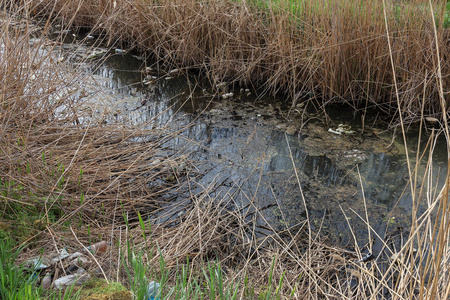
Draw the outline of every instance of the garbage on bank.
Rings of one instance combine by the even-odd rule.
[[[38,276],[41,285],[45,290],[52,287],[55,289],[62,289],[74,285],[81,285],[91,279],[90,274],[85,270],[93,263],[93,258],[92,256],[101,254],[106,252],[109,246],[106,241],[101,241],[83,249],[77,252],[70,253],[67,248],[60,249],[59,253],[56,251],[52,252],[44,257],[36,257],[29,260],[24,264],[32,271],[34,276]]]
[[[152,281],[148,284],[147,289],[147,293],[145,299],[146,300],[160,300],[160,287],[159,283],[155,282],[156,281]]]

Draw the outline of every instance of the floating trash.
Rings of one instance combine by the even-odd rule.
[[[159,77],[148,75],[147,75],[142,82],[145,85],[155,84],[155,83],[158,78]]]
[[[337,128],[335,130],[331,128],[328,129],[328,132],[339,135],[344,134],[353,134],[356,132],[352,130],[351,131],[351,126],[342,124],[339,124]]]
[[[234,95],[234,93],[226,93],[222,95],[222,98],[225,99],[232,98]]]
[[[424,119],[428,122],[432,123],[436,123],[440,121],[436,118],[432,117],[425,117]]]
[[[362,256],[362,258],[355,263],[358,263],[367,262],[375,258],[375,256],[370,252],[369,251],[366,255]]]
[[[227,83],[225,82],[221,82],[217,84],[216,83],[216,88],[223,88],[227,86]]]
[[[149,73],[156,72],[156,70],[155,70],[151,67],[147,67],[146,66],[145,71],[148,75]]]
[[[395,263],[401,263],[403,261],[404,257],[403,253],[395,253],[389,258]]]
[[[93,51],[89,56],[88,54],[87,59],[93,59],[98,58],[104,55],[105,53],[106,55],[106,51],[105,50],[102,50],[98,51]]]
[[[344,154],[344,158],[353,160],[355,162],[360,163],[364,161],[368,158],[363,151],[362,151],[355,149],[351,149],[353,150],[345,151]]]

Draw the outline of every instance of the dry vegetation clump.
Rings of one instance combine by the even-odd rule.
[[[449,219],[448,186],[439,191],[427,181],[412,187],[412,195],[426,195],[428,210],[421,214],[415,208],[410,236],[396,248],[386,242],[382,253],[372,261],[360,263],[362,249],[356,245],[346,249],[328,246],[325,239],[311,231],[308,220],[283,231],[272,230],[270,224],[260,224],[264,216],[253,201],[249,210],[239,209],[232,192],[211,198],[212,185],[197,193],[195,178],[175,172],[174,166],[179,166],[185,157],[160,148],[180,130],[173,132],[169,127],[151,130],[112,121],[106,113],[95,113],[99,108],[83,90],[85,75],[58,61],[53,51],[54,42],[44,39],[45,31],[30,25],[24,9],[10,15],[1,15],[0,58],[0,160],[1,225],[19,226],[17,220],[25,211],[38,216],[35,223],[27,223],[28,236],[16,237],[33,243],[26,256],[37,255],[42,249],[51,250],[65,246],[75,249],[101,239],[109,241],[113,245],[99,263],[109,279],[121,280],[124,273],[122,266],[134,259],[123,254],[129,246],[143,253],[142,261],[154,273],[160,272],[162,260],[169,275],[167,291],[176,282],[181,268],[190,260],[190,281],[201,277],[201,269],[209,262],[221,263],[225,287],[239,283],[238,298],[247,299],[278,297],[284,299],[365,299],[369,298],[424,299],[449,299],[448,246]],[[153,50],[158,55],[168,60],[211,70],[211,76],[229,76],[235,80],[267,82],[275,90],[285,85],[300,96],[303,86],[298,80],[303,76],[311,89],[333,98],[342,87],[344,93],[360,95],[364,84],[368,94],[391,89],[389,71],[381,69],[389,55],[376,47],[380,55],[371,57],[372,42],[382,48],[382,34],[375,38],[342,40],[337,39],[345,28],[332,34],[338,41],[330,45],[327,29],[341,23],[315,19],[315,28],[304,25],[303,30],[322,34],[320,43],[314,44],[306,34],[303,40],[309,48],[296,41],[299,19],[286,18],[277,10],[266,10],[262,17],[243,4],[224,2],[208,5],[202,2],[174,1],[164,7],[152,7],[153,2],[93,1],[101,15],[100,29],[126,34],[120,38],[139,41],[140,47]],[[53,12],[84,25],[92,25],[95,9],[76,1],[56,1]],[[399,68],[405,94],[414,94],[411,78],[417,70],[403,75]],[[399,52],[404,45],[400,37],[394,44],[395,62],[402,66],[406,58]],[[195,32],[198,40],[192,43],[181,38],[187,23],[188,32]],[[366,65],[369,72],[364,76],[351,68],[352,64]],[[364,47],[346,52],[342,49],[353,43],[364,43]],[[131,16],[143,18],[154,25],[141,27]],[[436,74],[430,71],[424,75],[431,86]],[[419,102],[408,102],[411,117]],[[211,289],[202,279],[198,279],[203,290]],[[428,163],[425,179],[431,173],[432,164]],[[191,46],[195,59],[185,53]],[[265,18],[259,22],[250,22],[256,16]],[[262,225],[266,228],[263,235],[256,229]],[[327,64],[335,77],[324,71]],[[377,31],[376,24],[364,29]],[[428,58],[423,61],[433,64],[430,52]],[[177,22],[168,23],[175,13]],[[175,180],[166,180],[168,175],[175,175]],[[420,34],[429,35],[424,26]],[[420,51],[432,51],[431,41],[429,47]],[[153,47],[157,41],[165,41],[157,47]],[[417,208],[421,196],[412,205]],[[259,32],[254,28],[273,29]],[[417,81],[423,91],[424,81]],[[433,107],[431,102],[426,104],[429,111]],[[343,81],[349,84],[344,90]],[[85,17],[79,20],[77,13]]]
[[[25,11],[19,10],[16,14],[2,16],[0,44],[0,125],[0,159],[2,202],[2,215],[7,223],[14,224],[14,219],[28,211],[32,211],[40,216],[36,222],[43,228],[53,230],[66,221],[81,220],[79,231],[87,231],[82,221],[96,220],[96,226],[110,225],[112,211],[118,206],[136,215],[139,210],[144,216],[164,204],[160,197],[179,186],[177,180],[164,180],[168,175],[174,173],[174,166],[184,163],[185,157],[170,150],[162,151],[162,145],[174,136],[168,128],[145,129],[146,124],[136,126],[118,123],[104,111],[105,104],[93,100],[93,96],[85,90],[88,79],[85,74],[60,61],[56,49],[57,42],[46,39],[46,28],[39,28],[30,24],[24,16]],[[175,179],[185,175],[175,174]],[[45,243],[45,239],[37,243]]]
[[[434,18],[438,26],[437,40],[441,53],[441,63],[442,74],[450,73],[448,38],[448,30],[443,28],[445,1],[432,1],[435,18],[431,16],[430,8],[426,3],[419,4],[408,1],[387,1],[384,7],[382,1],[336,0],[318,1],[313,0],[295,1],[203,1],[187,0],[167,1],[163,4],[159,1],[118,0],[112,1],[79,1],[49,0],[36,2],[31,6],[36,14],[55,17],[63,21],[72,20],[74,25],[89,27],[107,34],[111,41],[120,40],[149,53],[169,63],[188,68],[202,69],[214,82],[225,80],[243,85],[255,84],[272,93],[280,91],[290,94],[294,102],[316,97],[324,105],[331,103],[348,103],[356,108],[377,107],[391,115],[398,113],[394,87],[394,77],[388,53],[388,43],[384,12],[389,30],[396,78],[398,84],[401,107],[407,121],[417,121],[420,117],[423,98],[425,115],[441,116],[436,83],[438,79],[433,28]],[[448,90],[449,78],[443,77],[443,86]]]

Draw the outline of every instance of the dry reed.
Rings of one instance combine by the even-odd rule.
[[[323,106],[332,103],[347,103],[356,108],[376,107],[391,115],[397,114],[393,75],[390,64],[383,12],[383,1],[374,0],[361,2],[357,0],[336,1],[332,0],[316,1],[309,0],[299,1],[262,1],[206,1],[180,0],[161,3],[157,1],[120,0],[112,1],[77,1],[50,0],[37,2],[32,7],[36,14],[49,15],[63,21],[72,20],[74,25],[88,27],[107,34],[111,42],[119,40],[177,66],[202,70],[215,82],[225,80],[242,85],[254,84],[264,87],[265,91],[274,93],[280,91],[289,94],[294,103],[312,97],[319,99]],[[437,43],[434,43],[433,18],[429,18],[428,7],[423,4],[414,4],[409,1],[389,1],[386,7],[393,56],[402,112],[408,122],[419,121],[423,86],[427,82],[424,112],[427,116],[441,116],[437,86],[437,64],[434,54],[437,45],[441,50],[440,68],[443,74],[449,74],[448,31],[443,28],[443,20],[445,1],[434,1],[433,7],[438,24]],[[447,77],[442,77],[444,89],[448,88],[449,82]]]
[[[433,195],[435,188],[427,183],[412,194],[426,194],[428,210],[420,216],[418,210],[413,211],[414,225],[409,238],[397,250],[385,239],[384,253],[373,263],[356,263],[362,249],[343,249],[326,245],[320,236],[308,230],[307,222],[281,232],[273,230],[263,236],[257,234],[254,224],[256,216],[264,217],[259,208],[252,202],[253,218],[237,209],[232,193],[211,199],[212,185],[195,195],[192,191],[193,180],[174,183],[164,180],[184,158],[180,156],[160,156],[161,145],[178,132],[165,128],[154,130],[110,122],[105,124],[103,116],[97,118],[89,111],[90,103],[77,89],[84,79],[56,62],[54,54],[44,38],[31,45],[29,38],[34,34],[41,36],[22,15],[28,6],[11,16],[2,15],[0,45],[0,125],[0,166],[2,173],[2,196],[2,212],[9,211],[12,204],[19,204],[21,209],[34,205],[45,211],[42,228],[36,228],[35,253],[41,247],[49,249],[66,245],[78,248],[78,242],[71,242],[74,233],[84,245],[92,238],[101,237],[121,246],[128,240],[138,247],[158,247],[173,275],[188,256],[198,266],[209,260],[218,261],[228,269],[225,283],[235,282],[249,276],[257,297],[266,293],[273,261],[273,283],[284,278],[280,298],[309,299],[364,299],[369,298],[424,299],[448,299],[448,217],[447,188]],[[444,87],[446,82],[431,65],[436,62],[434,52],[443,43],[443,33],[436,33],[437,42],[415,48],[414,44],[432,38],[424,20],[416,25],[414,39],[401,38],[402,30],[390,29],[396,33],[392,53],[386,52],[383,33],[375,13],[381,7],[375,5],[360,36],[346,35],[355,23],[341,23],[322,17],[319,8],[306,1],[306,11],[318,11],[318,15],[304,23],[280,13],[284,10],[267,10],[263,20],[242,3],[219,2],[209,5],[196,1],[174,1],[162,8],[149,1],[97,1],[89,2],[67,1],[42,2],[56,4],[40,8],[83,26],[97,26],[98,30],[107,30],[115,38],[139,42],[139,46],[169,61],[210,70],[213,76],[226,76],[238,81],[248,82],[256,80],[274,90],[283,88],[300,97],[303,87],[320,92],[324,98],[359,96],[389,110],[399,103],[400,110],[407,106],[406,118],[414,119],[418,107],[437,112],[436,103],[404,100],[420,86],[423,100],[439,91],[432,88],[436,75]],[[391,97],[392,74],[389,70],[389,54],[392,54],[399,81],[398,102],[378,103],[379,96]],[[117,273],[117,247],[112,247],[102,264],[111,279]],[[167,195],[179,188],[188,196],[176,205]],[[152,222],[152,230],[148,228],[144,239],[138,218],[139,214]],[[145,261],[155,269],[159,259],[147,256]],[[296,36],[299,24],[304,24],[305,38]],[[52,221],[50,213],[56,207],[61,219]],[[423,179],[431,174],[431,153]],[[438,103],[446,112],[444,95],[441,91]],[[442,60],[442,73],[449,67]],[[249,298],[243,289],[240,298]],[[186,33],[192,34],[197,39],[188,39]],[[351,13],[337,8],[333,12]],[[73,232],[67,229],[68,223],[74,228]]]

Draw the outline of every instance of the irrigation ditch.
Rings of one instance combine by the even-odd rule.
[[[333,1],[326,2],[333,14],[308,1],[297,4],[220,1],[174,1],[163,6],[156,1],[56,1],[3,1],[1,53],[2,132],[0,165],[2,201],[1,238],[27,247],[17,260],[22,261],[44,256],[42,252],[74,251],[103,240],[110,244],[104,254],[94,253],[86,269],[96,277],[125,284],[133,293],[119,292],[124,299],[148,297],[148,282],[158,281],[164,299],[208,297],[212,299],[351,298],[447,299],[447,270],[448,200],[446,99],[448,64],[447,30],[443,28],[444,20],[430,21],[424,17],[426,6],[403,3],[378,5],[370,1],[361,10],[372,9],[370,17],[353,10],[354,1],[336,8]],[[116,297],[103,291],[92,295],[92,281],[72,297]],[[46,271],[56,279],[57,272],[68,273],[66,265]],[[444,16],[445,8],[430,2],[437,16]],[[61,298],[61,294],[43,290],[45,297]],[[386,28],[394,31],[392,45],[386,37]]]

